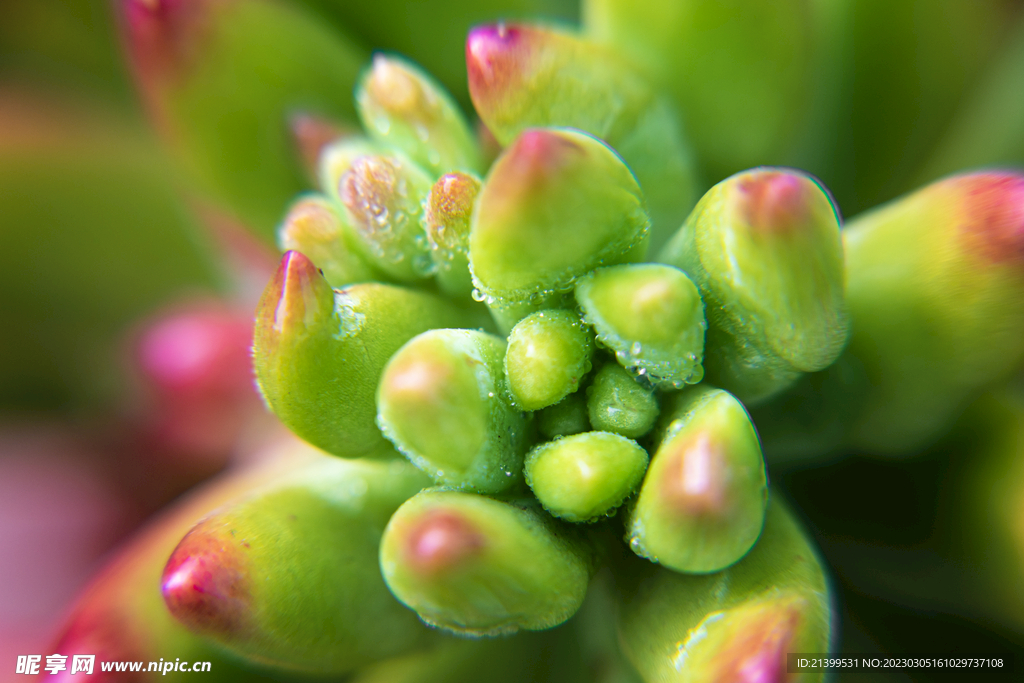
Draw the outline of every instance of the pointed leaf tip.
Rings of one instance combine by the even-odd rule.
[[[280,334],[297,325],[304,327],[312,325],[322,307],[317,299],[330,293],[331,289],[313,262],[301,253],[293,250],[285,253],[277,270],[265,290],[257,309],[258,328]]]
[[[199,526],[188,533],[173,552],[163,572],[161,583],[161,590],[165,603],[174,617],[195,632],[221,635],[237,634],[246,628],[250,599],[245,559],[242,552],[245,542],[236,545]]]
[[[525,31],[517,26],[509,26],[503,23],[475,27],[468,35],[466,46],[466,60],[470,91],[475,103],[479,97],[486,97],[488,91],[500,89],[502,85],[519,71],[516,67],[517,63],[525,58]]]

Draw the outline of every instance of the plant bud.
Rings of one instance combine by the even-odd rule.
[[[393,599],[380,577],[377,559],[378,542],[386,522],[399,505],[429,482],[426,477],[402,461],[380,462],[323,458],[239,502],[222,508],[199,522],[181,541],[168,560],[161,580],[162,595],[172,615],[195,633],[211,639],[241,656],[300,671],[342,673],[370,662],[405,652],[429,641],[431,633]]]
[[[649,223],[641,191],[629,169],[609,147],[589,135],[566,129],[524,131],[494,164],[479,195],[471,229],[469,254],[475,285],[492,311],[515,308],[512,324],[534,310],[550,307],[551,301],[572,290],[576,280],[598,266],[639,260],[644,254]]]
[[[473,132],[455,103],[441,85],[416,66],[401,57],[377,53],[356,89],[356,102],[359,115],[370,136],[381,143],[399,149],[417,164],[435,176],[457,170],[479,173],[483,170],[480,151]]]
[[[572,616],[583,602],[591,572],[591,559],[588,549],[564,527],[538,509],[461,492],[430,490],[419,493],[400,507],[389,523],[381,543],[380,564],[384,579],[395,596],[431,625],[470,637],[509,634],[520,630],[544,630],[562,623]]]
[[[527,447],[527,431],[524,415],[509,403],[502,361],[505,351],[505,341],[491,335],[471,330],[431,330],[412,339],[395,354],[384,369],[377,395],[378,423],[385,436],[419,468],[430,475],[438,484],[486,493],[498,493],[520,483],[523,458]]]
[[[775,497],[769,511],[762,539],[740,562],[720,573],[703,576],[684,575],[651,566],[634,566],[621,572],[617,582],[623,588],[619,609],[619,637],[625,653],[646,681],[791,681],[787,673],[787,652],[830,652],[830,594],[819,559],[788,511]],[[822,681],[824,673],[800,675],[800,681]]]
[[[305,186],[300,156],[295,154],[287,121],[298,104],[305,111],[340,121],[351,121],[355,117],[349,97],[364,57],[361,51],[296,6],[265,0],[234,0],[227,2],[164,0],[121,0],[128,51],[140,88],[165,137],[193,178],[207,191],[229,206],[245,224],[252,226],[270,241],[282,207]],[[259,49],[254,49],[253,36],[259,36]]]
[[[582,390],[568,396],[558,403],[543,409],[537,413],[537,422],[540,433],[548,439],[553,439],[559,436],[566,436],[591,430],[587,408],[586,392]]]
[[[735,394],[743,403],[756,404],[793,383],[801,373],[821,370],[835,361],[845,345],[849,328],[844,293],[843,249],[836,206],[817,182],[802,173],[780,169],[764,168],[740,173],[714,186],[701,200],[689,218],[661,255],[659,260],[683,268],[698,286],[705,303],[708,322],[705,365],[708,380]]]
[[[254,363],[258,385],[268,406],[293,432],[318,447],[341,457],[390,456],[395,452],[376,426],[375,393],[383,368],[393,353],[412,337],[429,329],[472,324],[471,314],[435,296],[388,285],[365,282],[334,292],[309,259],[298,252],[286,252],[258,307],[254,343]]]
[[[599,342],[613,351],[621,365],[660,388],[671,389],[698,382],[703,378],[702,358],[706,325],[701,297],[693,282],[679,269],[655,264],[644,264],[602,268],[579,280],[576,286],[576,298],[582,308],[585,321],[594,326]]]
[[[338,192],[356,236],[363,246],[363,251],[372,265],[384,271],[391,277],[403,282],[416,282],[432,275],[434,268],[423,224],[423,204],[431,189],[430,178],[409,160],[397,154],[390,153],[385,155],[356,157],[339,182]]]
[[[978,391],[1005,379],[1024,364],[1024,174],[1008,172],[983,172],[950,177],[855,219],[844,232],[847,255],[847,294],[854,331],[848,351],[864,369],[867,391],[853,421],[852,445],[880,454],[914,451],[940,434]]]
[[[660,99],[650,84],[618,55],[601,46],[561,31],[522,24],[501,24],[474,28],[467,40],[466,55],[471,97],[482,119],[501,144],[507,145],[529,128],[563,126],[582,130],[604,141],[621,154],[636,176],[648,199],[656,234],[655,247],[676,229],[695,200],[693,161],[678,124],[679,118],[666,101]]]
[[[480,190],[481,182],[475,177],[458,171],[442,176],[432,187],[425,206],[424,223],[440,289],[450,296],[469,299],[473,288],[468,257],[470,227],[474,202]]]
[[[527,456],[525,472],[528,485],[546,510],[557,517],[572,522],[590,522],[612,514],[638,487],[648,464],[648,454],[637,443],[625,437],[607,432],[595,431],[566,437],[537,446]]]
[[[654,426],[659,414],[658,402],[652,389],[643,386],[627,371],[615,363],[608,363],[597,372],[591,384],[587,389],[587,408],[590,424],[597,430],[612,432],[633,439],[643,436]]]
[[[520,410],[533,411],[553,405],[578,389],[580,381],[590,371],[594,345],[592,336],[575,313],[562,310],[548,310],[534,313],[520,321],[511,331],[504,363],[513,402]]]
[[[343,219],[335,204],[324,197],[316,195],[307,195],[294,202],[278,231],[278,245],[284,251],[297,251],[302,253],[318,267],[331,287],[342,287],[349,284],[384,279],[381,273],[369,265],[360,255],[352,229],[344,223]]]
[[[659,429],[656,449],[635,504],[628,513],[627,535],[631,549],[637,554],[679,572],[700,573],[719,571],[743,557],[756,542],[764,524],[768,493],[765,466],[755,429],[742,405],[727,392],[702,385],[673,396],[666,407]]]
[[[387,149],[361,136],[348,136],[335,141],[325,146],[321,151],[318,164],[318,183],[322,193],[330,199],[342,204],[342,199],[340,193],[342,185],[342,179],[349,171],[356,160],[362,157],[370,157],[383,155],[387,153]]]

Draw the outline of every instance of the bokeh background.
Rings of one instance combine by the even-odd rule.
[[[155,512],[193,486],[248,455],[276,427],[253,392],[247,354],[253,305],[276,260],[272,229],[290,194],[302,189],[301,154],[294,150],[295,186],[278,185],[247,204],[245,183],[225,189],[182,159],[173,136],[147,113],[122,44],[114,3],[107,0],[0,0],[0,681],[12,679],[16,654],[45,653],[72,599],[115,546]],[[834,574],[842,651],[1016,653],[1018,671],[1024,671],[1024,433],[1001,428],[1016,414],[1006,401],[985,396],[928,451],[895,462],[844,452],[826,460],[772,463],[772,480],[797,506]],[[852,216],[954,170],[990,165],[1024,167],[1024,4],[1016,0],[807,0],[823,24],[811,46],[811,76],[801,85],[799,118],[786,139],[773,147],[703,163],[708,186],[730,173],[759,164],[792,165],[813,172],[831,190],[845,216]],[[462,42],[469,25],[501,17],[539,16],[570,25],[579,21],[581,9],[571,0],[374,0],[277,0],[344,35],[359,58],[378,48],[403,52],[437,75],[468,108]],[[727,70],[728,53],[714,54],[704,66]],[[929,680],[922,675],[889,674],[888,680]],[[351,91],[330,93],[347,108]],[[768,39],[783,45],[796,38],[781,33]]]

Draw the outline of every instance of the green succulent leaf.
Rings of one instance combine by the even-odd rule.
[[[527,456],[525,471],[527,483],[545,509],[556,517],[572,522],[591,522],[612,514],[638,487],[648,464],[648,454],[634,441],[611,432],[593,431],[565,437],[536,447]]]
[[[636,175],[648,199],[654,228],[651,241],[657,249],[677,227],[696,200],[693,162],[675,111],[648,81],[625,60],[607,48],[566,32],[525,24],[501,24],[475,28],[468,36],[466,51],[470,90],[478,114],[500,143],[508,145],[530,127],[570,127],[590,133],[615,148]]]
[[[868,386],[852,422],[851,443],[873,452],[894,454],[913,451],[941,434],[974,394],[1007,378],[1024,363],[1024,174],[994,171],[952,176],[852,220],[844,232],[847,257],[847,287],[853,331],[848,352],[862,369]]]
[[[638,554],[679,572],[704,573],[722,570],[744,557],[758,539],[764,523],[768,492],[766,471],[756,431],[742,405],[727,392],[703,384],[672,396],[665,408],[656,440],[656,448],[636,502],[628,512],[626,527],[630,548]]]
[[[836,360],[846,343],[849,325],[845,297],[843,247],[840,235],[838,210],[818,182],[802,173],[781,169],[762,168],[740,173],[717,184],[701,200],[690,217],[662,253],[659,259],[683,269],[697,283],[707,308],[708,328],[705,364],[708,380],[734,393],[746,404],[756,404],[792,384],[801,373],[822,370]]]
[[[507,350],[504,362],[509,384],[509,390],[514,403],[522,410],[533,411],[553,405],[578,389],[583,378],[591,369],[594,348],[593,337],[575,313],[563,310],[548,310],[534,313],[520,321],[509,333]]]
[[[323,450],[344,457],[394,457],[395,451],[376,426],[376,389],[383,369],[394,352],[415,335],[437,327],[472,326],[475,321],[471,312],[433,295],[379,283],[356,284],[342,290],[333,290],[310,260],[298,252],[287,252],[263,295],[257,311],[254,345],[254,364],[258,385],[268,406],[295,433]]]
[[[338,288],[351,284],[386,279],[383,273],[369,264],[361,255],[362,248],[355,233],[337,204],[320,195],[305,195],[296,200],[290,208],[278,231],[278,244],[282,251],[298,251],[308,257],[320,270],[329,285]]]
[[[374,140],[400,150],[421,167],[436,176],[453,171],[479,173],[483,172],[481,154],[477,140],[461,112],[444,89],[428,75],[408,61],[399,57],[377,53],[356,89],[356,102],[359,115],[365,129]]]
[[[508,634],[521,630],[539,630],[554,627],[571,617],[583,602],[592,568],[590,552],[583,542],[533,505],[505,502],[470,493],[429,490],[412,497],[393,516],[385,532],[380,551],[381,570],[391,591],[427,623],[460,634],[476,636]]]
[[[431,330],[412,339],[393,355],[384,369],[377,394],[378,422],[384,434],[404,454],[438,484],[485,493],[499,493],[521,483],[523,458],[527,447],[528,432],[524,415],[509,402],[507,384],[502,364],[506,345],[502,339],[482,332],[467,330]]]
[[[688,276],[677,268],[654,264],[641,264],[600,268],[576,283],[575,296],[583,311],[584,319],[595,328],[599,343],[613,351],[619,363],[643,379],[661,388],[675,389],[701,381],[704,373],[701,363],[703,355],[706,324],[703,302],[697,288]]]
[[[317,462],[293,472],[241,501],[217,510],[194,526],[173,551],[164,570],[161,584],[163,597],[171,614],[192,630],[244,656],[293,670],[336,674],[429,644],[435,635],[392,598],[380,575],[377,559],[378,541],[390,516],[399,505],[430,482],[408,463],[319,458]]]
[[[661,568],[634,564],[621,569],[617,578],[622,587],[618,623],[619,637],[626,655],[646,681],[694,682],[712,680],[782,680],[786,677],[788,652],[829,652],[831,629],[830,591],[819,559],[789,510],[774,496],[761,541],[739,562],[723,572],[702,576],[684,575]],[[804,674],[801,680],[822,681],[824,674]]]
[[[586,392],[581,389],[553,405],[543,409],[537,413],[537,423],[540,433],[548,439],[580,433],[591,430],[588,412]]]
[[[488,175],[476,203],[470,235],[469,254],[475,285],[505,331],[527,314],[565,301],[577,279],[599,266],[639,260],[646,252],[649,221],[642,193],[632,173],[612,149],[594,137],[569,129],[537,129],[524,132],[497,160]]]
[[[634,439],[644,436],[654,426],[659,414],[658,400],[652,388],[643,385],[627,371],[615,363],[606,363],[595,375],[587,391],[587,410],[590,422],[594,429],[611,432]]]

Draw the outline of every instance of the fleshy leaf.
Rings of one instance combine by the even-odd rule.
[[[381,570],[388,585],[397,598],[412,609],[429,624],[464,635],[474,636],[508,634],[520,630],[539,630],[554,627],[571,617],[583,601],[591,572],[591,559],[587,548],[566,529],[534,506],[512,504],[470,493],[430,490],[415,495],[396,512],[386,528],[380,550]]]

